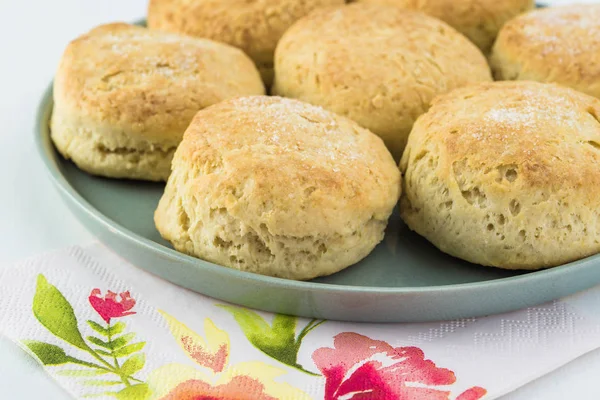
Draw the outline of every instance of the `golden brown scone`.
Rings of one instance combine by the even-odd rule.
[[[479,264],[509,269],[536,269],[555,266],[600,252],[600,100],[558,85],[523,81],[489,83],[457,90],[435,100],[431,109],[416,122],[401,162],[401,169],[404,175],[400,212],[408,226],[448,254]]]
[[[498,80],[528,80],[556,83],[571,87],[600,99],[600,4],[590,4],[588,5],[572,5],[542,9],[530,12],[507,23],[501,31],[494,46],[490,62]]]
[[[420,11],[444,21],[463,34],[479,47],[484,54],[488,54],[500,29],[506,22],[520,14],[533,8],[535,0],[358,0],[362,2],[397,6]]]
[[[275,59],[276,78],[274,93],[308,102],[349,117],[380,136],[397,160],[401,155],[409,133],[416,118],[427,110],[434,96],[471,83],[491,80],[491,73],[484,57],[474,44],[445,23],[421,13],[404,10],[396,7],[358,3],[341,8],[332,8],[317,10],[301,20],[288,30],[277,47]]]
[[[187,130],[173,160],[173,170],[154,216],[157,229],[178,250],[224,266],[261,274],[292,279],[308,279],[334,273],[364,258],[382,240],[387,221],[399,197],[400,172],[380,138],[348,119],[300,101],[275,97],[255,96],[225,101],[199,112]]]
[[[242,49],[254,60],[262,75],[266,85],[270,87],[273,77],[273,56],[277,43],[285,31],[297,20],[317,8],[327,6],[342,6],[345,0],[226,0],[150,0],[148,10],[148,28],[212,39],[226,43]]]
[[[264,93],[264,88],[258,72],[250,59],[237,48],[212,41],[150,31],[144,28],[121,23],[116,23],[98,27],[70,43],[62,57],[54,83],[54,106],[51,124],[51,136],[57,148],[65,157],[73,160],[78,167],[90,173],[108,177],[142,179],[155,181],[166,180],[169,174],[172,156],[186,128],[197,111],[225,99],[238,96]]]

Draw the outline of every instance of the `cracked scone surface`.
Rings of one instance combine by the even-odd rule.
[[[295,24],[285,33],[276,50],[275,61],[276,78],[273,90],[275,94],[299,99],[349,117],[381,137],[396,159],[400,157],[415,119],[428,109],[430,101],[437,95],[467,84],[491,80],[491,73],[485,58],[474,44],[445,23],[423,14],[390,6],[356,3],[342,8],[317,10]]]
[[[283,278],[303,280],[334,273],[365,258],[383,238],[388,219],[400,194],[400,173],[391,155],[377,136],[348,119],[296,100],[277,97],[254,96],[226,101],[199,112],[187,130],[173,160],[173,170],[155,214],[155,223],[158,231],[180,251],[230,268]]]
[[[489,54],[498,33],[502,26],[508,21],[526,11],[531,10],[534,6],[534,0],[413,0],[358,0],[367,3],[390,5],[420,11],[444,21],[459,31],[477,45],[484,54]]]
[[[536,269],[555,266],[597,253],[600,249],[600,113],[600,100],[558,85],[532,82],[498,82],[457,90],[435,100],[431,109],[416,122],[400,165],[403,175],[403,192],[400,204],[401,216],[410,228],[423,236],[444,252],[474,263],[509,269]]]
[[[230,97],[265,93],[258,71],[250,59],[238,49],[217,42],[149,31],[144,28],[122,23],[99,26],[70,43],[63,54],[54,82],[54,106],[51,121],[51,136],[57,148],[65,157],[73,160],[78,167],[90,173],[110,177],[159,181],[168,178],[172,157],[189,123],[197,111]]]
[[[502,29],[494,46],[490,61],[494,74],[498,80],[528,80],[557,83],[600,98],[600,4],[587,4],[552,7],[533,11],[509,21]]]
[[[271,85],[273,74],[273,56],[277,43],[286,30],[297,20],[320,7],[345,5],[343,0],[229,0],[150,0],[148,10],[148,28],[207,38],[230,44],[244,50],[256,63],[267,86]]]

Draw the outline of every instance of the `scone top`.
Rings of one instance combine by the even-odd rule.
[[[352,119],[381,137],[394,157],[399,160],[414,121],[428,109],[430,101],[437,95],[468,84],[491,80],[491,73],[485,58],[474,44],[444,22],[421,13],[390,6],[356,3],[345,7],[320,9],[313,12],[293,25],[284,35],[278,45],[275,56],[275,81],[273,92],[278,95],[294,98],[314,104]]]
[[[423,156],[423,152],[431,146],[438,148],[442,156],[437,171],[454,176],[458,170],[468,171],[479,176],[489,175],[490,182],[496,173],[496,182],[519,186],[519,191],[531,191],[530,196],[543,195],[537,191],[544,189],[555,192],[600,185],[600,171],[597,166],[600,161],[600,102],[587,95],[556,85],[531,82],[495,82],[457,90],[434,101],[431,113],[426,114],[417,123],[402,161],[403,167]],[[493,189],[501,190],[502,185],[491,185]],[[593,194],[585,188],[584,192]]]
[[[64,52],[56,75],[54,87],[55,113],[85,121],[90,127],[100,123],[114,130],[121,130],[132,136],[139,136],[150,141],[168,141],[177,144],[190,121],[197,111],[228,97],[265,93],[257,71],[249,58],[236,48],[213,41],[151,31],[144,28],[122,23],[115,23],[101,26],[71,42]]]
[[[581,92],[600,98],[600,4],[584,4],[552,7],[531,11],[508,22],[499,33],[490,60],[496,78],[502,80],[530,80],[556,83],[573,88]]]
[[[270,233],[277,235],[307,236],[317,232],[321,234],[350,234],[370,219],[386,220],[399,195],[399,174],[391,156],[379,138],[351,121],[317,107],[294,100],[277,97],[254,96],[226,101],[207,109],[196,116],[187,130],[174,158],[173,171],[193,171],[192,193],[206,197],[207,204],[234,210],[251,226],[265,224]]]

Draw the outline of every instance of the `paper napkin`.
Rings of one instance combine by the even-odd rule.
[[[364,324],[305,319],[250,310],[229,304],[180,288],[131,265],[99,243],[84,247],[75,247],[34,258],[9,268],[0,270],[0,332],[17,343],[37,359],[54,379],[76,398],[137,399],[238,399],[415,400],[472,400],[497,398],[595,348],[600,344],[600,321],[593,314],[600,304],[600,289],[537,307],[500,315],[434,323],[396,324]]]

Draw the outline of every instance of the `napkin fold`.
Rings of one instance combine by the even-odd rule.
[[[39,361],[54,379],[76,398],[97,398],[134,400],[211,398],[227,400],[315,399],[336,400],[350,399],[471,400],[497,398],[598,347],[600,343],[600,321],[594,312],[600,304],[600,288],[551,303],[501,315],[433,323],[395,324],[363,324],[300,318],[251,310],[206,297],[171,284],[133,266],[99,243],[84,247],[74,247],[33,258],[0,271],[0,332],[18,344]]]

